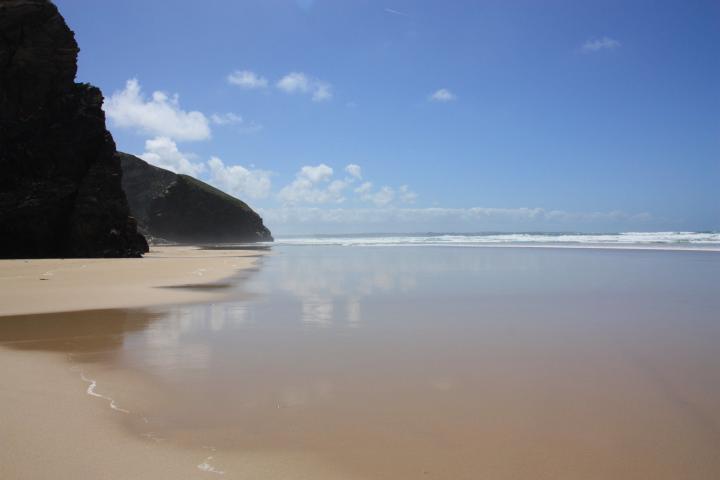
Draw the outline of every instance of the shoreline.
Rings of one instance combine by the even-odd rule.
[[[674,252],[689,252],[716,253],[720,252],[720,247],[712,246],[701,246],[695,247],[664,245],[620,244],[547,244],[537,243],[533,244],[511,243],[474,243],[470,244],[454,243],[392,243],[344,244],[339,242],[333,243],[298,243],[288,242],[284,243],[283,239],[278,239],[275,245],[281,247],[299,247],[322,246],[374,248],[381,247],[391,247],[396,248],[407,247],[466,248],[528,248],[547,249],[596,250],[643,251]]]
[[[719,331],[708,315],[719,306],[713,287],[720,256],[586,252],[566,256],[562,251],[432,250],[347,249],[283,252],[262,263],[261,274],[252,274],[257,257],[231,252],[227,263],[219,252],[176,249],[160,257],[119,263],[148,265],[156,285],[142,286],[152,299],[168,294],[205,299],[194,305],[88,310],[0,318],[0,362],[5,366],[0,384],[0,424],[6,443],[0,465],[0,478],[244,478],[320,480],[509,477],[606,478],[706,478],[719,470],[713,448],[719,437],[713,364]],[[43,282],[33,277],[27,285],[42,287],[71,279],[62,269]],[[159,278],[166,260],[191,280]],[[98,271],[119,266],[100,259],[97,272],[73,266],[88,278],[102,278]],[[248,265],[229,279],[219,272],[241,260]],[[189,267],[188,261],[218,262],[217,268]],[[123,272],[123,289],[132,288],[132,273]]]
[[[0,318],[5,316],[107,309],[123,309],[203,302],[219,301],[226,297],[229,284],[219,283],[235,276],[251,272],[257,262],[265,253],[253,249],[205,250],[195,246],[155,246],[142,258],[40,259],[0,260]]]
[[[356,477],[338,469],[323,459],[299,451],[228,451],[210,446],[190,446],[162,438],[152,431],[152,420],[126,403],[128,394],[140,400],[147,395],[171,400],[155,380],[130,368],[119,368],[100,362],[76,361],[74,352],[63,343],[76,337],[56,337],[57,332],[73,333],[73,324],[83,331],[93,322],[103,332],[94,348],[101,352],[114,348],[112,341],[129,329],[142,328],[169,305],[209,303],[242,296],[229,280],[251,273],[264,253],[253,249],[202,249],[196,246],[154,246],[144,258],[116,259],[26,259],[0,261],[0,322],[24,321],[16,317],[27,317],[27,331],[21,329],[0,341],[0,362],[4,366],[0,384],[0,427],[7,442],[0,442],[5,452],[0,463],[0,478],[48,478],[63,479],[127,478],[148,479],[162,478],[195,479],[237,474],[254,478],[294,478],[319,480]],[[34,319],[53,316],[48,337],[36,337]]]
[[[0,402],[3,406],[0,421],[5,442],[0,441],[4,452],[0,466],[0,478],[50,478],[62,480],[112,478],[155,479],[159,478],[196,479],[220,477],[237,478],[294,478],[310,480],[352,479],[357,478],[320,459],[302,452],[284,451],[228,451],[211,446],[193,447],[159,437],[150,430],[140,434],[130,426],[138,414],[125,409],[122,402],[115,404],[110,392],[120,387],[146,391],[153,386],[133,371],[109,369],[88,373],[88,365],[75,363],[62,353],[42,351],[23,351],[0,345],[0,362],[4,365],[0,395]]]

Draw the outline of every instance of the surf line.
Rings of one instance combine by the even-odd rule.
[[[219,475],[224,475],[224,471],[216,469],[214,466],[209,463],[209,461],[214,459],[214,456],[207,456],[203,462],[197,465],[197,468],[204,472],[211,473]],[[203,448],[212,451],[210,452],[215,452],[216,450],[213,446],[204,446]]]
[[[217,469],[208,463],[208,462],[214,458],[213,456],[209,456],[205,458],[205,459],[202,464],[197,465],[197,468],[205,472],[212,473],[220,475],[224,475],[225,472]]]
[[[86,391],[87,394],[96,397],[101,398],[109,402],[111,409],[124,413],[128,414],[131,412],[118,406],[112,398],[98,393],[96,391],[97,385],[97,381],[89,378],[85,376],[82,371],[80,374],[82,380],[89,384],[89,385]]]

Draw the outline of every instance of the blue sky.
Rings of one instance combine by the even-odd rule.
[[[120,148],[155,163],[197,176],[237,196],[259,210],[274,233],[531,230],[578,231],[673,230],[720,230],[720,2],[700,1],[486,1],[465,2],[284,0],[241,1],[127,0],[120,2],[57,0],[57,5],[76,34],[81,49],[78,79],[98,85],[105,93],[108,125]]]

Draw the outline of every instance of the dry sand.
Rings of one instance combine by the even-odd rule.
[[[116,308],[125,308],[219,300],[227,293],[221,288],[206,288],[214,286],[223,287],[219,282],[244,270],[252,268],[261,252],[253,250],[204,250],[197,247],[183,246],[154,247],[144,258],[130,259],[56,259],[0,260],[0,316],[53,312]]]

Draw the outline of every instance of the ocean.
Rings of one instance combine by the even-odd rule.
[[[720,250],[720,232],[633,232],[611,233],[574,233],[528,232],[508,233],[488,232],[480,233],[372,234],[279,236],[276,240],[275,245],[333,245],[366,247],[371,246],[445,246],[468,247],[504,246],[537,246],[593,248],[635,248]]]

